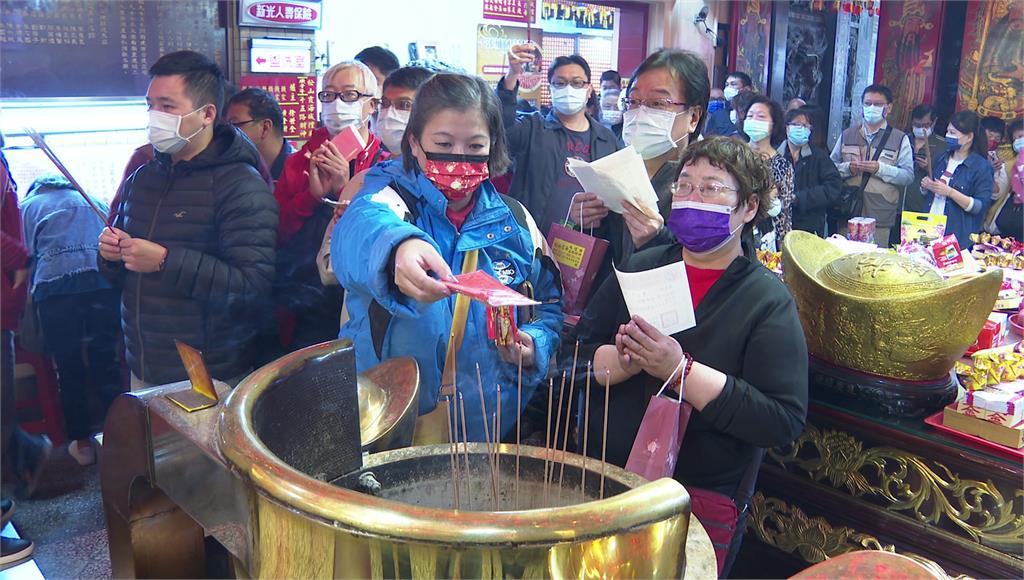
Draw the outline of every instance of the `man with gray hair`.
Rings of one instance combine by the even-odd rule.
[[[343,293],[339,286],[325,286],[321,283],[315,260],[326,230],[333,216],[333,209],[325,200],[336,200],[351,178],[389,156],[378,137],[369,131],[369,119],[377,107],[380,94],[376,76],[360,61],[347,61],[333,65],[324,73],[318,98],[321,104],[322,127],[315,129],[302,149],[288,157],[274,191],[280,210],[276,276],[273,291],[273,300],[276,313],[275,320],[264,333],[262,359],[266,361],[299,348],[337,338]],[[349,127],[355,129],[366,145],[346,158],[332,140]]]

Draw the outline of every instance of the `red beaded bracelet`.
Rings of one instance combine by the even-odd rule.
[[[685,379],[689,374],[692,368],[694,362],[694,358],[688,353],[684,352],[682,355],[688,359],[682,374],[682,379]]]

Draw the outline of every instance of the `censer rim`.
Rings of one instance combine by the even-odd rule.
[[[255,433],[253,412],[259,393],[257,386],[271,383],[284,371],[311,356],[321,356],[350,346],[349,341],[335,341],[311,347],[285,357],[251,374],[229,396],[218,419],[218,444],[225,459],[264,496],[288,509],[306,513],[330,525],[365,535],[408,541],[486,546],[499,546],[514,542],[520,545],[547,545],[584,540],[679,517],[689,512],[689,495],[681,484],[668,477],[651,482],[616,466],[606,464],[604,477],[626,485],[640,485],[615,496],[565,507],[503,512],[460,511],[414,505],[359,493],[319,480],[292,467],[269,450]],[[447,444],[386,451],[365,456],[364,468],[372,468],[388,457],[399,456],[414,458],[449,453]],[[521,456],[540,459],[550,451],[543,448],[521,445]],[[569,453],[564,455],[566,464],[581,467],[584,457]],[[516,446],[505,444],[500,449],[503,454],[514,450]],[[470,443],[470,449],[484,449],[484,444]],[[585,531],[579,529],[579,521],[588,521]]]

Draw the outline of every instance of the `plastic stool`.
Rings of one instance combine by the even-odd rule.
[[[37,410],[36,420],[20,421],[21,426],[29,432],[48,435],[55,446],[65,441],[63,413],[56,374],[50,358],[21,348],[16,345],[16,361],[15,372],[16,388],[20,391],[22,381],[32,380],[35,396],[30,398],[19,398],[15,406],[19,413],[25,409]]]

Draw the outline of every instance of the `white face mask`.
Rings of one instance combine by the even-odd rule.
[[[195,135],[204,129],[205,124],[187,137],[181,136],[179,132],[181,123],[184,117],[192,115],[202,109],[202,107],[185,115],[177,115],[150,109],[147,130],[148,140],[157,151],[173,155],[185,147]]]
[[[781,213],[782,209],[782,201],[777,197],[773,199],[773,200],[768,210],[768,216],[773,217],[777,217]]]
[[[608,127],[619,124],[623,122],[623,115],[622,111],[615,109],[603,109],[601,113],[602,117],[602,122]]]
[[[884,106],[868,105],[863,107],[863,117],[868,124],[879,124],[884,118]]]
[[[723,94],[726,100],[730,101],[740,93],[739,89],[731,86],[726,86],[723,90]]]
[[[350,125],[361,126],[364,122],[362,113],[364,104],[362,100],[358,100],[352,103],[347,103],[338,98],[328,103],[324,103],[322,113],[324,124],[332,136],[337,135],[341,130]]]
[[[737,114],[735,110],[731,110],[729,113],[729,118],[731,123],[736,124],[737,122]]]
[[[1021,137],[1014,140],[1012,144],[1013,150],[1019,154],[1024,148],[1024,137]]]
[[[394,106],[389,106],[383,114],[378,117],[372,127],[373,133],[377,135],[393,156],[401,154],[401,145],[405,130],[409,120],[410,111],[403,111],[399,110]]]
[[[573,115],[583,109],[586,103],[588,91],[587,86],[577,89],[568,85],[561,88],[551,87],[552,104],[557,112],[564,115]]]
[[[914,136],[917,138],[922,139],[926,138],[931,135],[932,131],[931,127],[914,127],[913,130]]]
[[[676,113],[649,108],[641,105],[639,108],[627,110],[623,115],[624,124],[622,136],[625,143],[634,147],[644,160],[651,159],[659,156],[676,147],[679,140],[686,139],[685,135],[676,141],[671,137],[675,119],[680,113]]]

